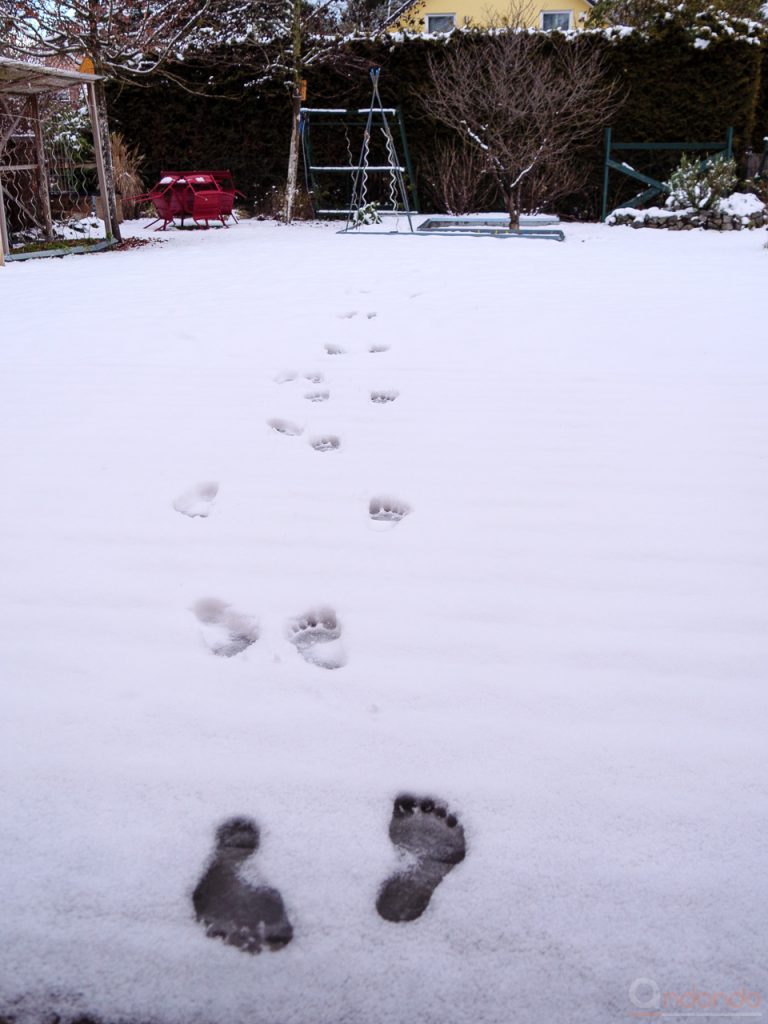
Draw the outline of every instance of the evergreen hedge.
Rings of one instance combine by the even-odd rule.
[[[626,141],[712,141],[724,138],[727,127],[734,126],[736,156],[749,147],[762,148],[762,136],[768,133],[768,44],[725,33],[697,46],[680,26],[674,24],[651,36],[638,32],[588,31],[572,35],[571,45],[601,48],[608,72],[616,81],[626,101],[614,121],[614,138]],[[277,83],[255,89],[246,75],[230,69],[237,52],[221,54],[221,66],[230,70],[215,76],[217,90],[236,99],[192,95],[158,76],[147,88],[111,87],[111,124],[146,155],[146,176],[151,179],[164,169],[231,168],[238,187],[254,200],[284,180],[290,117],[287,90]],[[435,142],[445,132],[428,117],[418,100],[427,88],[427,52],[439,56],[446,46],[472,45],[482,51],[482,37],[457,33],[447,39],[415,37],[356,41],[350,44],[357,62],[382,67],[381,90],[385,104],[402,107],[423,208],[433,205],[428,176]],[[326,67],[314,69],[308,74],[309,106],[355,107],[368,105],[370,93],[367,74]],[[603,140],[596,137],[589,188],[560,211],[596,218],[602,181]],[[657,176],[668,177],[676,158],[669,154],[632,154],[632,166]],[[612,206],[637,191],[628,180],[612,174]]]

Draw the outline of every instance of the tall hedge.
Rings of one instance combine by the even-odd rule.
[[[693,46],[689,35],[675,25],[651,38],[639,33],[584,32],[573,39],[572,45],[601,48],[608,73],[615,78],[625,101],[614,122],[614,138],[626,141],[711,141],[724,138],[727,127],[734,127],[737,154],[751,146],[762,148],[762,135],[768,133],[768,46],[723,34],[704,45]],[[145,154],[148,178],[168,168],[230,167],[239,188],[253,199],[283,180],[288,149],[289,111],[287,91],[277,84],[256,90],[246,75],[230,71],[217,77],[217,90],[236,99],[195,96],[158,77],[149,87],[112,89],[111,110],[112,123]],[[353,44],[356,61],[382,67],[381,90],[385,104],[402,107],[423,205],[434,203],[428,184],[434,146],[442,130],[430,119],[419,101],[428,87],[426,54],[440,55],[447,46],[469,45],[467,38],[457,33],[447,41],[414,37],[403,40],[358,41]],[[367,105],[370,96],[368,76],[362,71],[350,75],[338,68],[317,68],[308,74],[309,106],[353,107]],[[602,177],[602,139],[595,138],[590,188],[571,202],[571,209],[588,217],[597,215]],[[658,176],[669,172],[674,158],[667,154],[632,154],[632,166]],[[631,183],[614,174],[611,199],[614,205],[636,190]],[[221,63],[231,67],[231,53]],[[470,45],[483,47],[475,37]]]

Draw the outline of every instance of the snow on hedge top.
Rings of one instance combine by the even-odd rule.
[[[718,202],[717,207],[718,211],[722,213],[747,217],[755,213],[760,212],[765,209],[765,205],[755,194],[736,192]]]

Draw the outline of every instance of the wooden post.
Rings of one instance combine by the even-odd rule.
[[[39,112],[39,102],[37,94],[33,94],[29,98],[28,102],[30,106],[32,124],[33,122],[38,178],[39,196],[43,216],[46,240],[51,242],[54,236],[50,200],[50,192],[43,136]]]
[[[3,187],[2,184],[2,174],[0,174],[0,266],[4,265],[4,256],[6,253],[10,255],[10,251],[5,212]]]
[[[109,199],[109,195],[102,143],[102,137],[100,128],[98,107],[95,90],[95,83],[89,81],[87,88],[88,105],[93,135],[95,156],[99,186],[102,202],[102,211],[104,215],[106,238],[119,238],[119,230],[116,224],[112,222],[111,209],[112,204]]]

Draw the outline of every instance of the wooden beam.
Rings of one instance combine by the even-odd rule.
[[[39,112],[39,103],[37,95],[32,95],[29,100],[33,124],[38,173],[38,184],[39,198],[41,206],[46,240],[51,242],[54,237],[50,198],[50,192],[48,174],[43,135]]]
[[[104,160],[96,97],[94,84],[92,82],[87,84],[87,97],[94,144],[94,148],[99,186],[102,202],[102,209],[105,225],[105,232],[107,239],[114,237],[114,232],[110,214],[110,205],[108,196],[107,181]]]
[[[2,103],[6,116],[12,119],[10,127],[7,130],[0,138],[0,151],[2,151],[10,138],[22,120],[30,116],[29,103],[28,98],[21,109],[20,113],[17,114],[10,110],[4,100]]]

